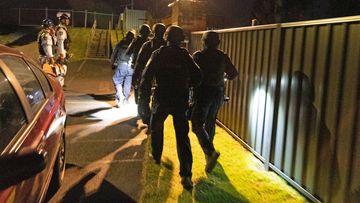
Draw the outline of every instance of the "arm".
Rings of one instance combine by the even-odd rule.
[[[227,76],[228,79],[231,80],[236,79],[234,78],[238,76],[238,72],[235,67],[232,63],[230,59],[227,55],[223,55],[225,56],[225,61],[226,65],[225,68],[225,72]]]
[[[148,55],[149,48],[149,43],[144,43],[146,44],[143,44],[139,52],[134,68],[133,80],[133,84],[137,84],[138,82],[141,78],[142,71],[143,71],[147,62],[149,58],[147,55]]]
[[[53,51],[52,49],[53,43],[51,35],[47,33],[47,34],[42,35],[41,38],[41,45],[46,55],[46,56],[51,57],[53,57]]]
[[[191,87],[195,87],[199,86],[202,80],[202,74],[201,70],[198,65],[197,65],[192,57],[188,54],[187,55],[187,61],[189,69],[190,77],[190,82],[189,82]]]
[[[65,57],[66,55],[66,51],[64,46],[64,42],[67,37],[66,31],[62,28],[60,28],[56,31],[57,43],[57,52],[60,56]]]
[[[111,56],[110,64],[113,66],[116,60],[119,48],[120,41],[115,47],[115,48]]]
[[[157,65],[158,58],[156,54],[157,53],[153,53],[146,66],[142,74],[139,90],[139,105],[149,105],[150,100],[152,83],[155,71],[154,71],[158,64]]]

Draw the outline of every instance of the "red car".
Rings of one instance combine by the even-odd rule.
[[[48,76],[40,69],[38,65],[18,51],[2,45],[0,45],[0,203],[5,202],[40,202],[44,201],[48,190],[54,191],[60,187],[64,176],[65,168],[65,123],[66,117],[64,93],[59,83],[55,78]]]

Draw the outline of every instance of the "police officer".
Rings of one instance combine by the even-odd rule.
[[[152,149],[152,156],[156,163],[160,163],[163,147],[163,134],[164,122],[169,114],[173,115],[174,128],[175,128],[178,157],[180,164],[180,170],[181,182],[185,189],[190,189],[193,185],[191,178],[192,174],[192,156],[190,143],[188,135],[189,128],[186,113],[188,103],[189,87],[198,85],[201,81],[201,72],[186,49],[181,48],[180,45],[184,38],[183,29],[177,26],[170,26],[166,31],[165,36],[167,45],[160,48],[154,51],[143,72],[140,85],[139,100],[139,105],[143,108],[148,108],[151,92],[152,82],[156,80],[156,87],[153,94],[152,109],[152,113],[150,123],[151,143]]]
[[[235,78],[239,74],[230,60],[228,56],[218,49],[218,46],[220,42],[218,33],[213,31],[209,31],[204,33],[202,37],[203,49],[194,53],[193,56],[194,60],[199,66],[203,74],[203,80],[200,86],[195,89],[193,110],[191,119],[192,123],[192,130],[197,136],[206,158],[206,167],[205,169],[208,173],[212,171],[220,154],[214,150],[213,140],[215,133],[215,125],[217,113],[224,100],[224,75],[231,80]]]
[[[131,56],[131,66],[134,70],[137,57],[142,46],[148,39],[149,34],[151,33],[150,26],[146,24],[144,24],[140,26],[139,31],[139,36],[136,37],[129,46],[128,50],[127,51],[127,55]],[[132,84],[134,86],[135,96],[135,102],[137,102],[138,94],[137,96],[138,90],[137,92],[138,86],[138,85],[133,83],[136,81],[133,81]],[[131,77],[133,74],[132,72]]]
[[[56,28],[57,46],[57,54],[61,63],[67,63],[67,58],[68,60],[69,56],[67,53],[68,52],[70,47],[71,39],[66,26],[68,26],[70,21],[70,17],[68,14],[64,13],[62,13],[59,17],[59,24]]]
[[[135,66],[132,82],[134,86],[138,87],[138,86],[140,82],[142,72],[153,51],[154,51],[164,45],[165,45],[164,34],[166,30],[166,29],[165,25],[161,23],[158,23],[153,25],[152,32],[154,33],[154,37],[143,44],[139,52]],[[138,106],[138,110],[140,116],[143,122],[143,123],[148,125],[150,121],[150,113],[147,109],[143,109],[139,108],[141,106]],[[138,89],[137,87],[135,90],[135,96],[136,104],[138,99],[138,97],[137,99],[138,93]]]
[[[122,105],[127,104],[130,96],[131,84],[131,78],[132,76],[128,73],[133,71],[130,66],[130,58],[127,54],[126,56],[126,51],[129,45],[134,38],[134,33],[130,31],[126,34],[125,38],[120,41],[116,46],[111,58],[111,61],[112,67],[116,67],[115,73],[113,76],[113,81],[115,86],[116,92],[116,103],[119,108]],[[123,85],[124,83],[124,87],[123,89]]]
[[[40,53],[39,59],[41,64],[50,63],[54,63],[54,53],[53,53],[56,41],[56,38],[54,34],[54,24],[52,20],[47,18],[42,21],[42,29],[39,33],[38,36],[38,45],[39,55]]]

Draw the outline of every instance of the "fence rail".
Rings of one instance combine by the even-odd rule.
[[[360,202],[360,109],[359,105],[360,95],[360,16],[321,20],[260,26],[233,29],[219,30],[221,41],[220,48],[226,52],[238,68],[240,75],[237,79],[227,85],[227,93],[232,99],[223,106],[218,115],[218,121],[255,154],[259,159],[263,161],[266,167],[273,170],[282,176],[311,200],[315,202],[319,201],[328,202]],[[191,39],[190,48],[194,51],[200,48],[200,41],[202,32],[193,32]]]
[[[106,13],[101,13],[94,11],[88,11],[86,10],[82,11],[62,9],[35,8],[11,8],[9,9],[1,9],[0,18],[0,24],[14,24],[19,25],[32,26],[41,25],[42,19],[49,18],[55,21],[57,19],[56,14],[58,12],[69,12],[71,15],[71,26],[76,27],[91,27],[94,21],[97,20],[97,27],[103,29],[107,29],[110,23],[113,28],[117,25],[120,18],[120,14]]]

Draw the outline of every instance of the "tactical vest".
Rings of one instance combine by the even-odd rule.
[[[66,33],[67,37],[64,41],[64,49],[67,51],[69,51],[71,42],[71,39],[69,34],[67,30],[67,29],[64,28],[64,29]],[[60,28],[62,28],[61,26],[57,26],[56,30],[56,34]]]

